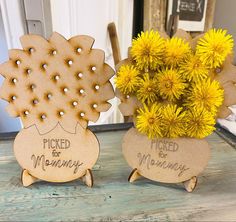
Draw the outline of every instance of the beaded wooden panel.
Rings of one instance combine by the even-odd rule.
[[[20,38],[23,49],[13,49],[9,51],[10,60],[0,65],[0,73],[6,78],[1,88],[0,94],[3,99],[9,102],[7,109],[11,116],[20,117],[25,128],[35,124],[41,133],[47,132],[60,122],[64,129],[73,132],[78,121],[83,127],[87,126],[88,121],[96,122],[99,117],[100,112],[108,110],[111,106],[108,100],[114,97],[114,92],[111,84],[109,80],[114,74],[113,69],[104,62],[104,51],[97,49],[92,49],[94,39],[88,36],[82,35],[73,37],[67,40],[58,33],[53,33],[53,35],[47,40],[40,36],[36,35],[25,35]]]

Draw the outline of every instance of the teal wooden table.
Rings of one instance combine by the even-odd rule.
[[[181,185],[171,185],[158,183],[145,179],[141,179],[131,184],[127,182],[127,178],[131,170],[126,163],[122,156],[121,149],[122,138],[126,131],[118,131],[114,132],[110,132],[96,133],[101,144],[101,152],[99,160],[93,170],[95,184],[93,188],[86,187],[80,180],[62,184],[55,184],[44,182],[39,182],[27,188],[22,187],[20,180],[20,174],[21,170],[13,155],[12,146],[12,140],[0,141],[0,221],[158,221],[236,221],[236,150],[227,143],[216,134],[211,135],[208,140],[212,148],[212,156],[208,166],[199,178],[199,182],[197,187],[193,193],[187,193]]]

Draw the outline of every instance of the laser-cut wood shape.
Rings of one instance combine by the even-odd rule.
[[[202,139],[183,138],[173,139],[166,138],[155,140],[150,140],[145,136],[141,134],[135,129],[130,129],[124,137],[122,148],[124,157],[133,170],[128,178],[129,182],[133,182],[142,176],[152,180],[167,183],[178,183],[183,182],[184,187],[188,192],[192,192],[195,188],[197,184],[197,177],[204,169],[207,165],[210,155],[210,148],[206,140]],[[229,108],[229,106],[236,104],[236,67],[232,63],[232,54],[226,58],[224,63],[220,69],[212,70],[210,74],[211,78],[217,80],[224,90],[224,101],[218,112],[218,118],[225,118],[233,112]],[[140,103],[134,95],[125,95],[116,89],[116,95],[121,101],[119,108],[124,117],[134,117],[137,109],[141,107]],[[190,34],[180,29],[175,33],[174,37],[178,37],[189,43],[193,50],[195,50],[198,39],[204,35],[200,35],[192,38]],[[127,64],[133,64],[134,62],[130,54],[129,53],[128,57],[116,65],[116,70],[118,73],[120,66]],[[176,152],[165,150],[166,148],[174,149],[174,146],[178,147]],[[170,38],[164,33],[160,33],[161,36],[165,38]],[[181,167],[185,167],[183,172],[179,175]],[[189,168],[186,171],[185,168]]]
[[[99,144],[97,138],[90,130],[82,128],[82,126],[78,123],[74,132],[68,132],[64,130],[62,126],[58,123],[54,129],[45,134],[40,134],[40,133],[35,125],[21,131],[16,137],[14,143],[14,152],[17,160],[23,169],[27,169],[28,174],[29,174],[35,178],[51,182],[65,182],[77,179],[86,175],[88,169],[91,169],[97,161],[99,154]],[[29,182],[25,182],[26,179],[23,177],[22,184],[29,184]],[[91,181],[91,178],[86,179]]]
[[[146,136],[139,133],[136,128],[132,128],[125,134],[122,147],[124,156],[129,165],[134,169],[129,177],[129,181],[132,182],[142,176],[152,180],[167,183],[179,183],[184,182],[187,191],[191,193],[195,187],[197,180],[193,179],[203,171],[209,161],[210,155],[210,147],[206,140],[202,139],[182,138],[171,139],[167,138],[151,140]]]
[[[94,41],[92,37],[82,35],[73,37],[67,40],[58,33],[53,33],[53,35],[47,40],[37,35],[25,35],[20,38],[24,50],[16,49],[10,50],[9,54],[10,60],[0,65],[0,72],[5,78],[0,93],[1,97],[8,102],[7,110],[11,116],[20,117],[23,123],[24,127],[17,136],[14,143],[14,149],[16,158],[23,169],[22,176],[23,185],[27,186],[39,179],[51,182],[67,182],[81,177],[89,187],[93,185],[93,179],[91,170],[97,159],[99,154],[99,144],[94,134],[87,129],[88,121],[96,122],[101,112],[109,109],[111,104],[106,101],[114,97],[114,92],[111,84],[109,80],[114,74],[112,68],[104,62],[104,51],[92,48]]]

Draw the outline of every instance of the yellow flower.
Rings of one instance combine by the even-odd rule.
[[[139,88],[138,89],[136,94],[139,101],[143,102],[141,103],[145,103],[149,104],[157,101],[158,99],[158,93],[156,80],[151,78],[148,73],[146,73],[143,75],[143,79],[140,80]]]
[[[148,32],[148,31],[140,33],[137,38],[132,41],[131,54],[132,58],[133,57],[136,62],[139,69],[149,69],[149,68],[154,70],[158,68],[158,66],[162,64],[162,60],[164,51],[164,38],[160,37],[159,33],[152,30],[152,31]]]
[[[228,54],[232,53],[233,43],[234,45],[233,40],[231,35],[227,34],[227,31],[225,30],[220,29],[216,30],[217,29],[211,29],[201,38],[199,40],[196,47],[196,51],[197,55],[199,55],[200,58],[203,63],[211,68],[215,68],[221,66],[225,60]]]
[[[185,134],[185,112],[182,107],[177,107],[177,105],[166,105],[162,110],[162,128],[163,136],[169,138],[174,138],[182,136]]]
[[[156,75],[156,79],[159,93],[162,97],[163,99],[167,99],[173,101],[176,99],[179,99],[180,97],[184,92],[184,90],[187,85],[181,77],[180,73],[175,69],[171,69],[173,68],[169,69],[166,69]]]
[[[134,66],[130,65],[124,65],[122,66],[121,66],[117,74],[117,76],[115,79],[115,83],[117,87],[122,93],[127,94],[131,94],[135,92],[139,84],[140,79],[139,74],[139,72]]]
[[[136,123],[136,127],[139,132],[148,136],[148,138],[152,139],[162,137],[161,130],[161,114],[159,105],[155,104],[153,104],[149,109],[145,104],[144,107],[139,109],[138,112]]]
[[[185,59],[188,57],[191,52],[191,49],[188,43],[181,39],[176,37],[174,37],[166,41],[165,48],[165,58],[164,56],[165,63],[167,66],[176,67]]]
[[[209,71],[206,66],[201,61],[198,56],[194,55],[191,55],[190,57],[180,64],[180,68],[179,70],[183,77],[189,81],[195,81],[202,80],[208,77]]]
[[[197,138],[201,139],[211,134],[215,128],[214,126],[215,124],[215,116],[206,110],[207,109],[201,108],[196,107],[187,111],[186,112],[185,120],[186,122],[186,135],[190,137]]]
[[[218,107],[220,107],[223,101],[224,97],[223,98],[224,93],[223,89],[221,89],[219,82],[215,80],[211,81],[208,77],[208,79],[194,83],[193,84],[190,92],[189,93],[186,104],[189,108],[190,107],[204,108],[210,112],[215,113],[216,113]]]

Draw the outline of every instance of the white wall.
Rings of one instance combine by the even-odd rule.
[[[6,38],[8,49],[15,48],[21,48],[21,44],[20,43],[19,38],[26,33],[26,25],[24,21],[23,16],[22,4],[21,0],[0,0],[0,6],[2,14],[2,21],[3,21]]]
[[[235,46],[236,44],[236,0],[229,0],[225,1],[221,0],[216,0],[216,5],[214,18],[214,22],[213,26],[217,28],[220,28],[227,29],[230,34],[233,35]],[[234,47],[234,53],[236,56],[236,47]],[[236,58],[234,58],[234,62],[236,62]]]
[[[106,57],[106,62],[114,68],[112,53],[109,37],[107,30],[107,25],[111,22],[115,22],[119,36],[121,52],[123,58],[126,58],[128,48],[131,44],[132,32],[133,0],[54,0],[50,0],[52,17],[53,30],[59,32],[67,38],[81,34],[90,35],[95,38],[95,42],[94,47],[104,49]],[[0,63],[6,61],[8,56],[7,49],[16,48],[21,48],[19,37],[26,33],[26,23],[23,18],[24,14],[23,8],[20,0],[0,0],[0,7],[3,17],[0,21],[0,51]],[[12,118],[4,111],[6,104],[4,101],[0,100],[0,132],[7,131],[14,131],[20,129],[20,123],[18,119]],[[112,107],[108,112],[102,113],[101,117],[97,123],[109,123],[122,122],[123,118],[118,109],[118,105],[119,101],[116,98],[111,101]],[[0,79],[0,85],[1,83],[3,79]]]
[[[67,38],[81,34],[89,35],[95,38],[94,48],[99,48],[105,50],[106,62],[113,67],[114,67],[109,37],[107,30],[107,27],[110,22],[115,22],[119,36],[121,52],[123,58],[126,58],[127,54],[127,48],[131,45],[132,33],[133,2],[133,0],[70,0],[66,1],[62,0],[51,0],[52,21],[53,25],[53,30],[63,34]],[[113,99],[111,102],[113,106],[108,112],[102,114],[98,122],[96,123],[114,123],[124,121],[117,107],[118,103],[118,99]]]
[[[11,118],[7,112],[6,113],[5,108],[7,104],[8,103],[0,99],[0,133],[3,132],[5,132],[18,131],[21,127],[19,119],[13,118]],[[0,11],[0,63],[2,63],[8,60],[8,52],[7,41],[5,35],[4,27],[2,18],[1,9]],[[4,79],[1,75],[0,78],[0,85],[1,85]]]

